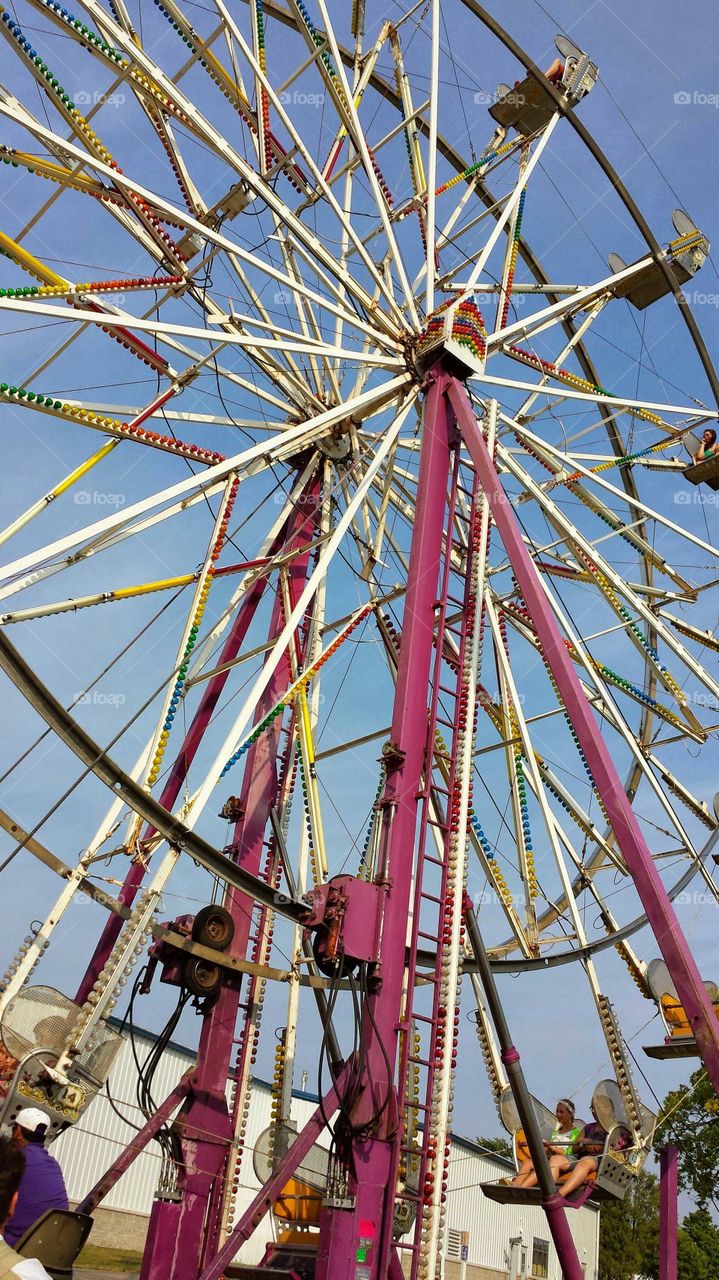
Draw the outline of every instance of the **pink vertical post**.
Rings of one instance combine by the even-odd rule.
[[[464,386],[455,379],[447,379],[448,394],[458,425],[490,504],[491,512],[534,624],[544,658],[551,671],[619,845],[643,905],[649,923],[673,979],[705,1065],[715,1088],[719,1091],[719,1023],[664,886],[566,648],[538,574],[526,546],[514,510],[502,486]]]
[[[660,1151],[660,1197],[659,1280],[677,1280],[678,1272],[678,1149],[671,1144]]]
[[[160,797],[160,803],[168,810],[172,810],[230,674],[229,666],[225,671],[220,670],[207,684],[178,754],[169,773]],[[237,655],[257,610],[267,585],[267,576],[262,574],[252,585],[243,599],[219,658],[218,666],[231,662]],[[84,1003],[109,956],[122,928],[123,920],[111,914],[106,922],[76,996],[77,1003]],[[124,905],[131,906],[148,867],[143,858],[131,865],[117,899]],[[282,547],[287,536],[287,526],[284,526],[270,548],[269,555],[273,555]],[[144,831],[145,840],[153,834],[151,827]]]
[[[191,1095],[180,1115],[183,1161],[178,1177],[181,1203],[157,1200],[153,1207],[148,1239],[140,1280],[194,1280],[216,1252],[220,1204],[224,1188],[224,1172],[232,1134],[225,1090],[230,1067],[240,995],[238,983],[226,982],[211,1010],[204,1016],[195,1070],[191,1078]],[[242,815],[235,827],[232,857],[253,875],[260,875],[269,811],[277,800],[278,774],[276,766],[281,720],[278,716],[247,753],[239,799]],[[318,477],[312,484],[306,502],[296,508],[289,523],[288,550],[297,552],[288,567],[288,589],[291,607],[298,601],[306,580],[311,552],[304,547],[311,542],[318,508],[320,483]],[[254,917],[254,902],[238,890],[228,889],[224,901],[236,924],[231,953],[245,957]],[[260,702],[255,721],[259,722],[292,680],[288,652],[284,653]],[[285,615],[281,593],[276,593],[268,636],[274,640],[284,627]]]
[[[447,406],[440,382],[433,378],[425,405],[416,505],[391,732],[394,750],[388,761],[386,786],[380,803],[382,817],[377,882],[385,889],[379,990],[367,996],[362,1034],[366,1051],[366,1064],[352,1121],[359,1129],[368,1124],[368,1135],[351,1139],[351,1162],[357,1177],[351,1184],[354,1207],[323,1209],[315,1280],[352,1280],[360,1273],[369,1280],[386,1280],[390,1259],[395,1188],[391,1174],[399,1136],[394,1078],[401,1013],[407,926],[414,859],[416,822],[427,732],[427,696],[433,641],[449,463],[449,427]],[[371,1118],[381,1111],[381,1118],[370,1126]]]

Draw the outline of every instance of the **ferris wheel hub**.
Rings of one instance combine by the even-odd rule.
[[[469,377],[483,374],[486,366],[486,329],[484,319],[475,301],[469,297],[453,302],[446,302],[430,315],[424,329],[417,340],[415,352],[415,366],[422,377],[441,360],[447,373],[464,381]]]

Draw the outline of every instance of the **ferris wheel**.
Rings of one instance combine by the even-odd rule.
[[[0,396],[6,433],[7,524],[0,533],[0,666],[21,695],[3,774],[33,799],[0,814],[13,870],[34,857],[63,883],[9,965],[0,996],[6,1118],[27,1094],[43,1098],[57,1128],[80,1117],[107,1076],[120,1039],[106,1020],[150,953],[143,988],[158,968],[203,1015],[197,1076],[145,1126],[163,1145],[165,1164],[142,1279],[215,1280],[294,1176],[318,1210],[303,1246],[307,1276],[435,1276],[441,1255],[461,998],[472,1010],[492,1092],[506,1126],[537,1144],[544,1113],[522,1091],[499,999],[502,973],[581,972],[615,1078],[598,1093],[598,1107],[628,1139],[581,1194],[621,1194],[650,1152],[654,1118],[640,1099],[601,964],[609,949],[668,1023],[663,1055],[699,1053],[719,1085],[719,1028],[671,906],[695,878],[713,901],[717,818],[699,758],[719,726],[715,543],[701,506],[673,499],[719,486],[719,460],[699,442],[716,427],[719,384],[683,288],[703,266],[711,246],[687,212],[668,205],[661,245],[583,120],[603,88],[593,54],[560,35],[550,65],[539,67],[485,9],[469,0],[428,0],[381,19],[369,4],[263,0],[240,6],[85,0],[74,14],[53,0],[27,0],[3,14],[2,159],[14,216],[1,233],[0,315],[10,335]],[[258,1157],[266,1185],[251,1213],[236,1211],[254,1062],[265,1038],[264,999],[286,1006],[276,1060],[273,1126]],[[314,1121],[294,1142],[288,1113],[298,1035],[317,1009],[329,1092]],[[98,908],[75,998],[44,954],[83,894]],[[541,1192],[567,1276],[575,1276],[563,1215],[544,1179]],[[575,213],[577,183],[614,203],[616,218]],[[653,968],[632,942],[647,923],[657,939]],[[329,1159],[306,1171],[326,1123],[334,1133]],[[230,1111],[210,1105],[233,1072]],[[336,1030],[345,1017],[356,1029],[353,1053]],[[672,340],[653,358],[671,312]],[[181,1107],[183,1137],[168,1123]]]

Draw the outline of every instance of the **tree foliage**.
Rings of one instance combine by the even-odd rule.
[[[713,1222],[709,1213],[704,1208],[688,1214],[682,1225],[682,1232],[697,1246],[706,1262],[708,1276],[713,1280],[719,1276],[719,1227]]]
[[[708,1271],[708,1264],[702,1250],[684,1230],[680,1229],[678,1235],[678,1259],[677,1272],[678,1280],[714,1280],[714,1276]]]
[[[659,1199],[657,1179],[649,1173],[641,1173],[628,1189],[624,1200],[607,1201],[602,1204],[600,1218],[599,1263],[599,1280],[632,1280],[639,1275],[655,1280],[658,1274]]]
[[[689,1084],[669,1093],[664,1101],[660,1115],[658,1135],[663,1146],[673,1142],[679,1150],[679,1175],[681,1188],[695,1197],[701,1210],[710,1204],[717,1208],[717,1189],[719,1182],[719,1104],[716,1093],[702,1067],[691,1075]]]

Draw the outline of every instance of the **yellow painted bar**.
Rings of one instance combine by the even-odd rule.
[[[133,597],[161,590],[187,585],[196,580],[198,576],[195,572],[184,575],[155,581],[131,587],[116,589],[111,594],[113,598],[120,599]]]
[[[298,691],[297,697],[299,701],[302,724],[302,736],[305,741],[301,743],[305,759],[307,793],[316,854],[321,874],[326,879],[328,867],[317,779],[315,769],[315,756],[306,691],[307,687],[304,683]]]
[[[21,166],[29,168],[38,174],[93,195],[106,197],[112,195],[100,182],[85,175],[76,173],[65,167],[42,158],[18,151],[7,152],[11,158]]]
[[[36,277],[42,279],[45,283],[66,288],[68,287],[68,281],[66,280],[6,234],[0,231],[0,248]]]
[[[55,498],[68,490],[75,481],[81,478],[114,449],[120,442],[118,438],[113,438],[72,472],[51,491]]]

